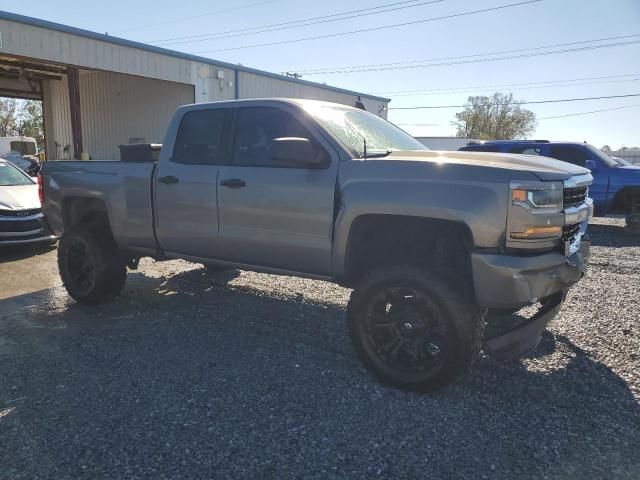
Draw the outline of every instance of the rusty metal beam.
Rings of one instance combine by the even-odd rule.
[[[79,73],[77,68],[69,67],[67,71],[71,123],[74,158],[81,159],[81,155],[83,151],[82,132],[81,118],[80,97]]]
[[[0,65],[8,66],[15,68],[21,68],[36,71],[56,74],[60,75],[64,75],[66,72],[66,68],[47,65],[30,62],[8,60],[0,58]]]
[[[23,77],[41,80],[54,80],[59,81],[63,77],[43,73],[33,72],[26,70],[22,72],[18,69],[10,67],[5,67],[0,65],[0,76],[15,78]]]

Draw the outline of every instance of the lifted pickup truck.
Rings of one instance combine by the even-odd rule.
[[[58,255],[60,273],[68,293],[79,302],[97,304],[118,295],[124,285],[127,267],[135,269],[139,258],[146,255],[158,260],[179,258],[214,266],[223,266],[333,281],[353,289],[346,319],[354,348],[366,367],[382,381],[404,389],[427,390],[445,383],[470,366],[481,350],[505,359],[517,358],[535,348],[547,323],[558,313],[567,289],[584,275],[588,246],[584,233],[593,207],[586,191],[592,180],[588,170],[554,160],[481,153],[429,151],[399,128],[368,112],[336,104],[303,100],[271,99],[188,105],[178,109],[169,127],[157,162],[83,161],[45,163],[41,181],[46,221],[61,238]],[[493,312],[514,311],[534,303],[540,311],[528,320],[503,322]]]

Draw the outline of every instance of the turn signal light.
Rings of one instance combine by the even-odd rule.
[[[536,239],[553,238],[557,238],[561,236],[562,232],[562,227],[558,226],[551,226],[547,227],[531,227],[527,228],[524,232],[511,232],[511,238],[516,239]]]
[[[526,202],[527,200],[527,192],[526,190],[516,189],[517,190],[512,190],[512,200],[516,202]]]
[[[41,205],[42,205],[44,201],[43,182],[43,178],[41,174],[39,174],[37,178],[38,190],[38,194]]]

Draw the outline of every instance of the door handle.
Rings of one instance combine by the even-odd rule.
[[[223,186],[236,189],[237,188],[241,188],[245,186],[247,186],[246,185],[245,181],[235,178],[231,178],[233,179],[227,179],[220,181],[220,185]]]
[[[175,184],[179,183],[179,178],[169,175],[170,176],[166,176],[158,177],[157,181],[164,184],[169,185]]]

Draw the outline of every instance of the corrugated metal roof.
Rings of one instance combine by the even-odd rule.
[[[356,95],[384,102],[390,102],[390,99],[367,94],[309,81],[294,78],[248,67],[215,60],[200,56],[163,48],[82,29],[32,17],[25,16],[4,11],[0,11],[0,19],[6,20],[49,29],[80,36],[110,43],[179,58],[246,72],[319,88],[352,95]]]

